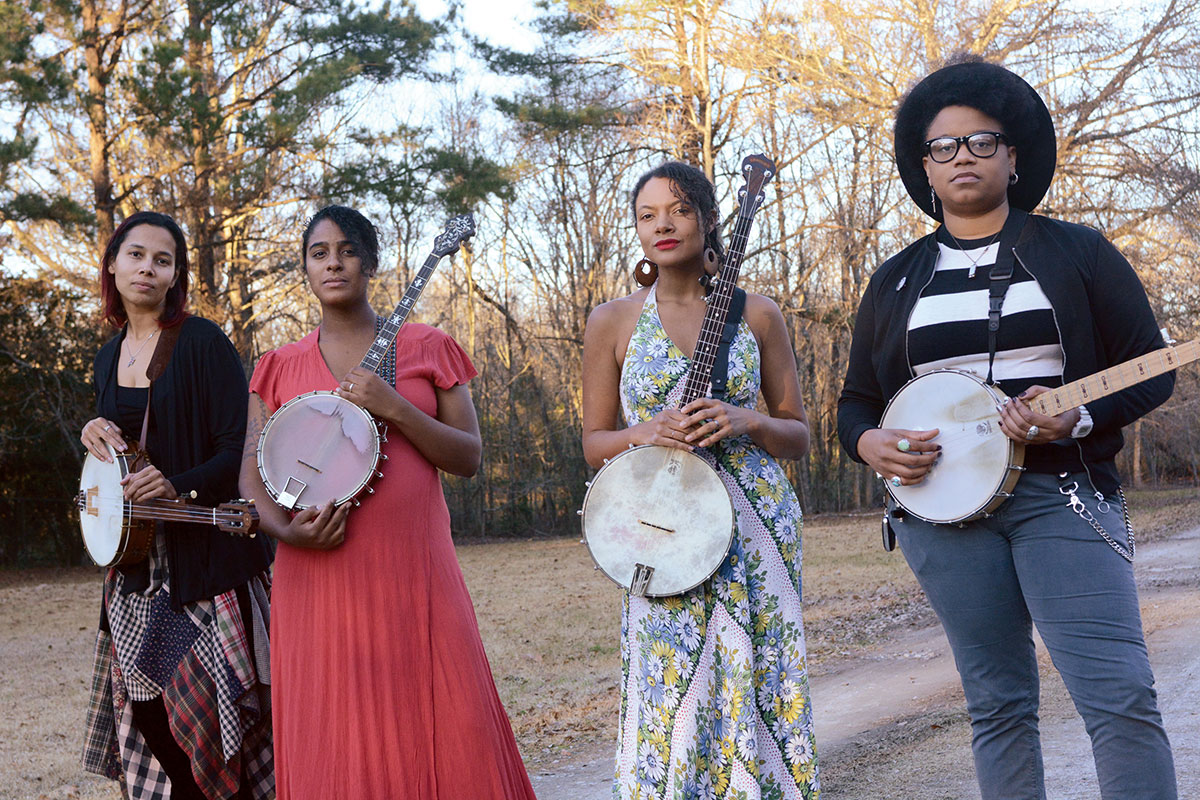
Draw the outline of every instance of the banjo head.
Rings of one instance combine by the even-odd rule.
[[[270,417],[261,434],[257,450],[258,468],[266,489],[278,504],[294,512],[332,500],[340,504],[357,496],[375,475],[380,455],[380,432],[373,418],[362,408],[330,392],[319,391],[301,395],[285,403]]]
[[[734,532],[734,513],[729,494],[716,470],[705,459],[683,450],[653,445],[644,445],[624,451],[604,465],[591,482],[581,511],[584,539],[596,565],[614,582],[632,591],[638,564],[654,568],[642,594],[653,597],[677,595],[700,585],[716,571],[728,553]]]
[[[152,521],[134,519],[120,482],[125,475],[140,468],[146,463],[144,453],[135,445],[125,452],[119,453],[106,443],[106,449],[113,462],[103,462],[90,453],[86,453],[76,501],[83,541],[89,557],[96,565],[104,567],[137,563],[145,559],[153,542],[155,527]]]
[[[1016,445],[1001,430],[999,413],[996,407],[1003,397],[973,374],[957,370],[934,370],[912,379],[901,388],[885,409],[880,427],[919,430],[940,429],[935,442],[943,446],[941,458],[919,484],[896,487],[884,480],[885,488],[898,504],[918,518],[935,523],[959,522],[980,516],[1001,504],[1020,473],[1009,466],[1019,466],[1023,452],[1015,452]]]

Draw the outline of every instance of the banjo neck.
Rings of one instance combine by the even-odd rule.
[[[753,218],[765,197],[763,189],[775,174],[775,163],[762,154],[747,156],[742,162],[742,170],[746,177],[746,184],[738,191],[739,205],[737,217],[728,248],[713,284],[706,313],[697,342],[690,369],[686,377],[680,407],[709,394],[711,384],[712,372],[743,259]]]
[[[395,340],[413,308],[421,296],[441,258],[456,251],[463,242],[475,233],[475,225],[471,213],[452,218],[441,235],[436,238],[433,250],[406,289],[400,301],[383,324],[379,333],[359,365],[373,372],[377,372],[388,350]]]
[[[1200,338],[1186,343],[1156,350],[1038,395],[1027,403],[1031,409],[1045,415],[1054,416],[1166,373],[1200,358]]]

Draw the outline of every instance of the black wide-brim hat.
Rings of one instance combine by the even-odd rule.
[[[1000,66],[979,61],[952,64],[936,71],[923,79],[909,92],[898,109],[894,132],[895,159],[903,183],[910,196],[925,213],[942,221],[941,205],[934,206],[928,179],[922,164],[929,125],[940,111],[949,106],[970,106],[996,119],[1016,150],[1018,181],[1007,189],[1010,206],[1029,212],[1037,206],[1048,191],[1056,166],[1056,137],[1049,110],[1034,88],[1014,73]]]

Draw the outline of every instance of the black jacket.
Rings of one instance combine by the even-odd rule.
[[[1064,352],[1063,382],[1070,382],[1165,346],[1139,278],[1124,257],[1095,229],[1031,214],[1014,249],[1018,261],[1036,280],[1050,302]],[[872,275],[858,310],[844,386],[838,404],[839,438],[848,455],[860,462],[856,444],[864,431],[878,426],[888,400],[913,376],[907,352],[907,321],[920,294],[932,278],[939,251],[934,234],[918,240],[888,260]],[[1120,482],[1112,459],[1124,444],[1120,429],[1166,401],[1174,388],[1174,373],[1168,373],[1087,404],[1094,424],[1093,432],[1077,441],[1081,457],[1098,491],[1113,494]]]
[[[245,374],[237,352],[222,331],[212,321],[190,316],[184,322],[168,367],[151,389],[151,426],[147,444],[151,462],[166,475],[180,495],[196,490],[196,504],[212,506],[236,498],[245,432],[248,392]],[[166,523],[167,548],[173,606],[179,609],[186,603],[212,597],[239,586],[268,567],[274,554],[267,536],[248,538],[227,534],[210,525]],[[101,348],[93,363],[98,415],[116,420],[117,357],[125,333],[124,329]],[[127,590],[138,591],[149,585],[145,563],[125,569]],[[128,440],[137,441],[141,430],[122,431]]]

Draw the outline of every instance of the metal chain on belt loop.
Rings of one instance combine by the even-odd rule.
[[[1068,505],[1071,509],[1092,526],[1103,539],[1123,558],[1131,564],[1134,560],[1136,549],[1134,532],[1131,525],[1127,504],[1122,488],[1118,487],[1118,495],[1121,501],[1127,541],[1127,545],[1123,546],[1113,538],[1095,518],[1076,493],[1078,482],[1074,480],[1069,486],[1065,484],[1060,487],[1060,493],[1069,497]],[[1108,505],[1101,494],[1097,492],[1100,504]]]

